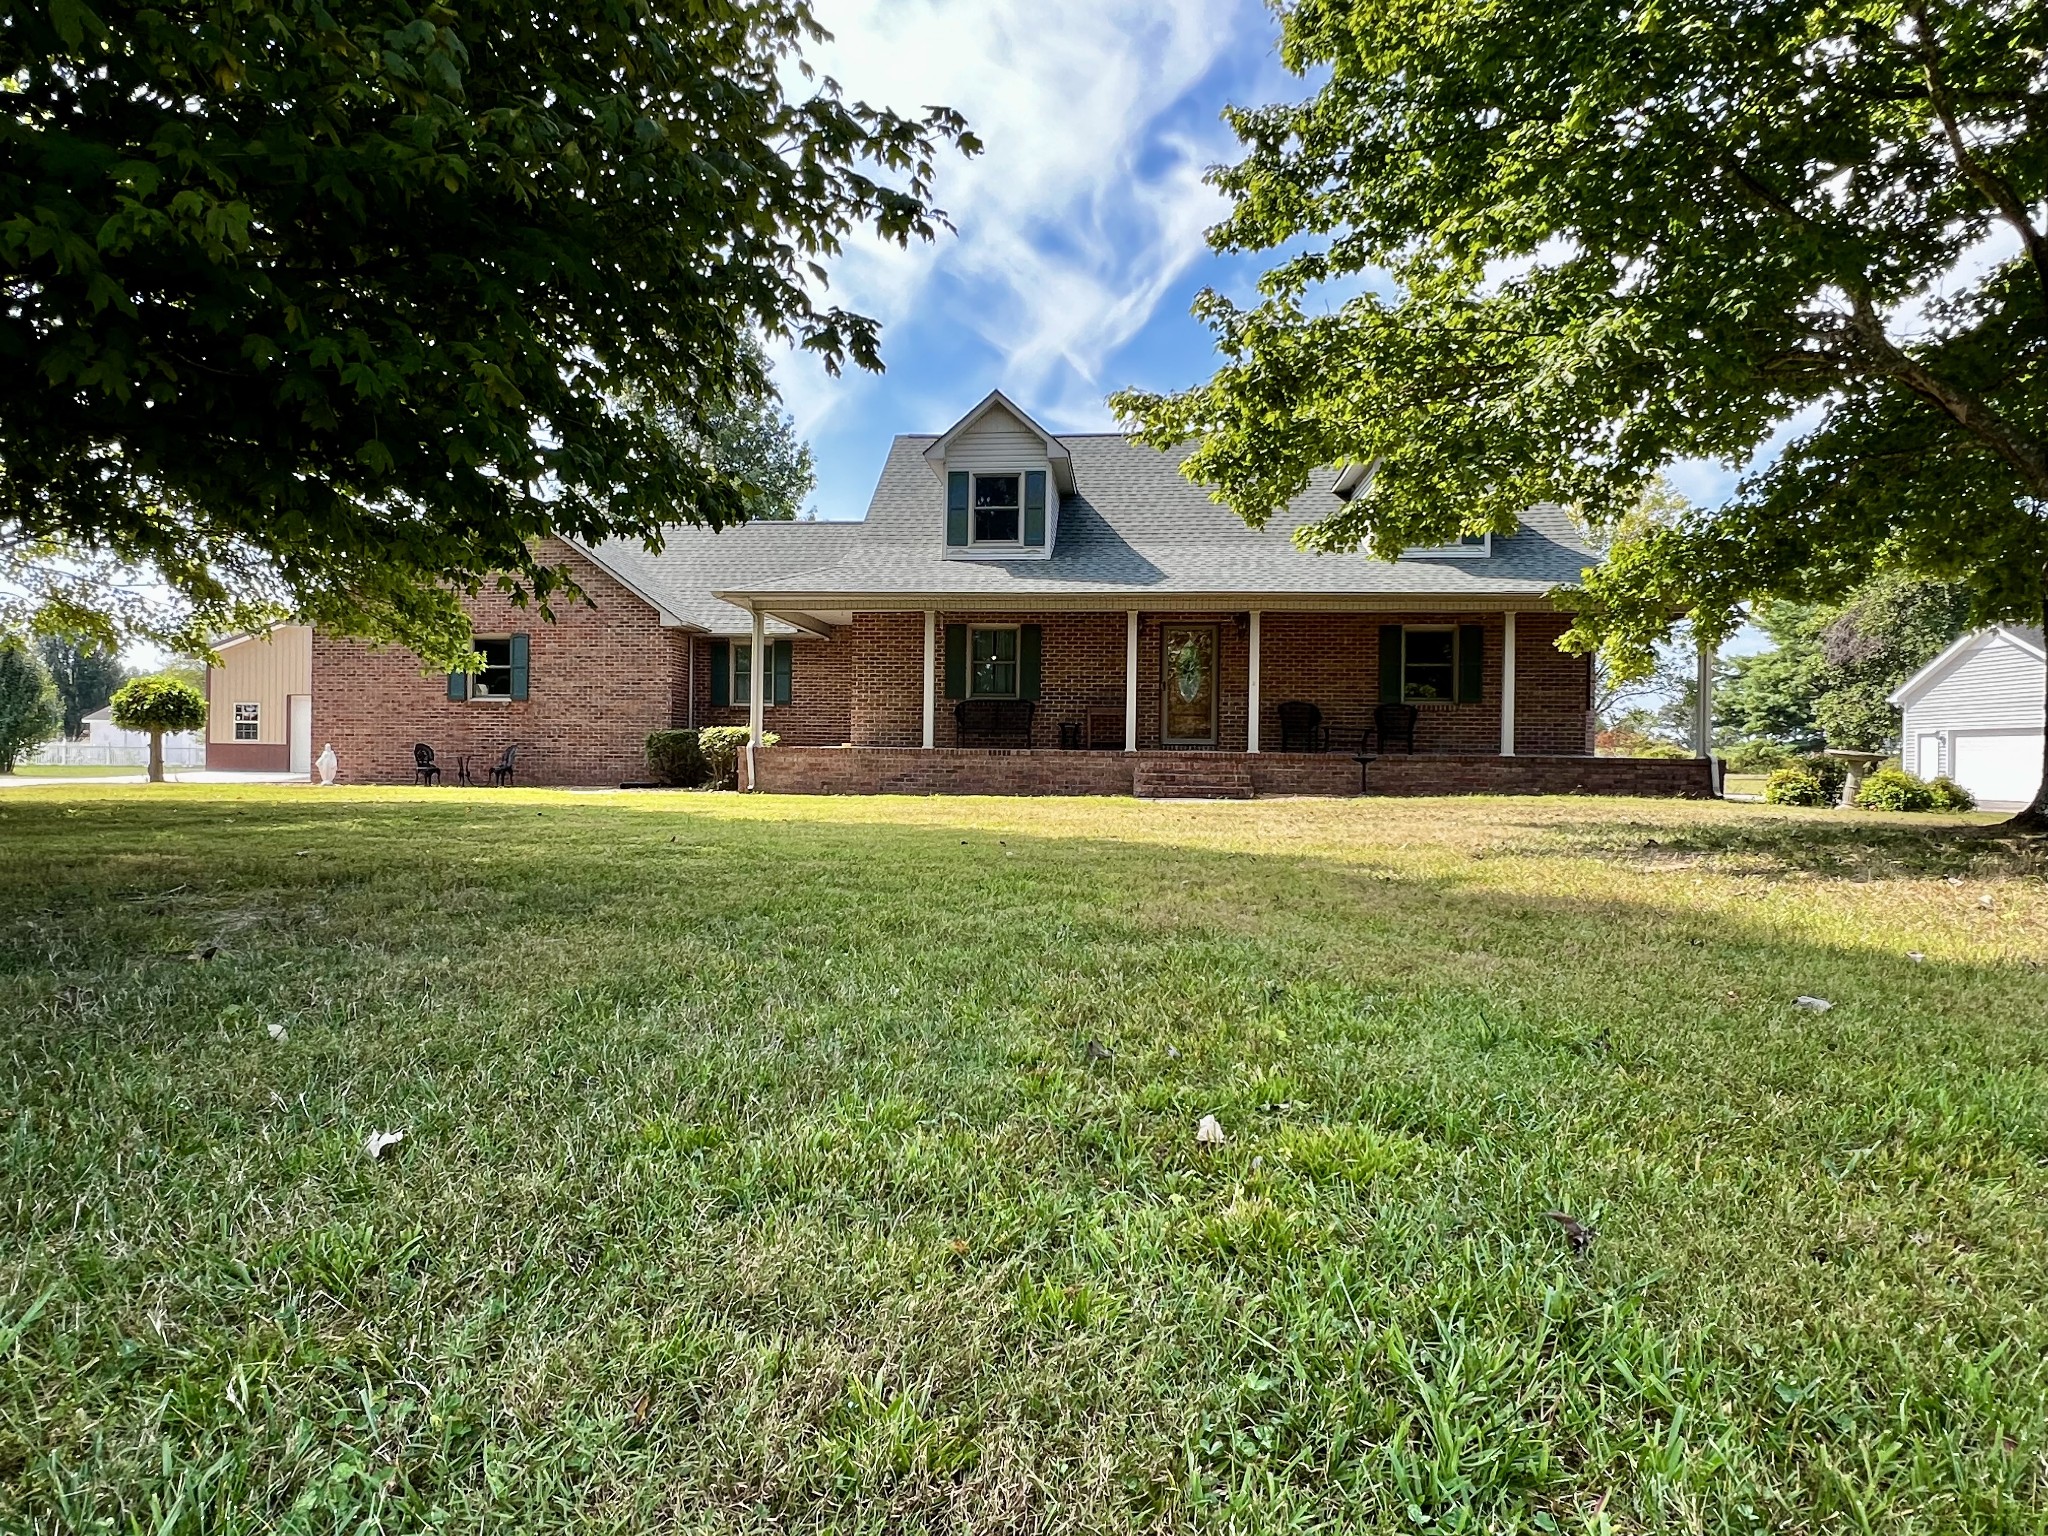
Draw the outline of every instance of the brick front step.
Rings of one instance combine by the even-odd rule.
[[[1247,765],[1209,760],[1192,764],[1141,757],[1134,767],[1133,793],[1140,798],[1251,799],[1254,793],[1253,778]]]

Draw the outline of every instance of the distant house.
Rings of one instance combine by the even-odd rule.
[[[895,438],[863,521],[666,527],[658,553],[631,542],[541,544],[540,558],[569,567],[587,601],[556,602],[553,622],[489,589],[466,601],[482,663],[474,672],[426,675],[417,656],[324,632],[289,642],[291,677],[257,687],[256,642],[238,644],[211,677],[213,759],[230,727],[268,754],[334,744],[344,781],[410,782],[416,743],[434,749],[450,784],[475,779],[512,746],[521,783],[594,784],[645,779],[644,738],[654,729],[758,723],[780,743],[759,751],[752,784],[763,790],[1208,795],[1543,791],[1711,795],[1710,763],[1595,757],[1589,660],[1556,647],[1570,620],[1551,595],[1597,559],[1558,505],[1531,506],[1516,527],[1381,559],[1363,552],[1316,554],[1292,536],[1370,489],[1366,466],[1329,467],[1257,529],[1181,474],[1181,458],[1111,434],[1055,435],[996,392],[943,432]]]
[[[123,730],[114,725],[110,705],[87,714],[81,720],[83,731],[81,742],[87,746],[113,749],[117,752],[147,751],[150,741],[149,733]],[[201,738],[198,732],[166,733],[163,739],[167,762],[197,762],[200,756]],[[107,761],[119,760],[111,757]]]
[[[1903,714],[1902,755],[1904,766],[1925,778],[1946,774],[1971,792],[1986,809],[2013,809],[2029,804],[2042,782],[2044,739],[2044,674],[2048,665],[2041,629],[1998,625],[1966,635],[1903,683],[1889,698]]]

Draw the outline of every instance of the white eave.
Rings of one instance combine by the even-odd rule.
[[[2006,625],[1994,625],[1962,636],[1903,682],[1888,697],[1888,702],[1902,709],[1919,699],[1971,655],[1988,645],[1996,643],[2009,644],[2037,660],[2048,661],[2048,654],[2027,635]]]
[[[948,450],[953,441],[993,409],[1000,407],[1039,438],[1045,449],[1055,486],[1061,495],[1071,495],[1076,490],[1070,453],[1066,446],[999,390],[992,391],[924,451],[923,458],[935,477],[943,481]]]

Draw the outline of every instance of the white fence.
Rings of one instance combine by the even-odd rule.
[[[123,746],[77,741],[50,741],[17,759],[17,772],[37,766],[73,766],[78,765],[147,767],[148,746]],[[203,741],[167,739],[164,744],[164,759],[167,767],[204,767],[205,751]]]

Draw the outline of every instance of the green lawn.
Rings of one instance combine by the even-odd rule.
[[[74,764],[50,765],[18,764],[12,776],[27,779],[134,777],[146,775],[146,768],[138,765]]]
[[[1154,1530],[2038,1532],[2048,1499],[2048,852],[1924,818],[1592,799],[1163,804],[80,786],[0,796],[0,1530],[162,1532]],[[381,1129],[407,1139],[374,1163],[360,1144]],[[1194,1132],[1210,1113],[1230,1139],[1206,1152]],[[1551,1210],[1597,1231],[1580,1254]]]

